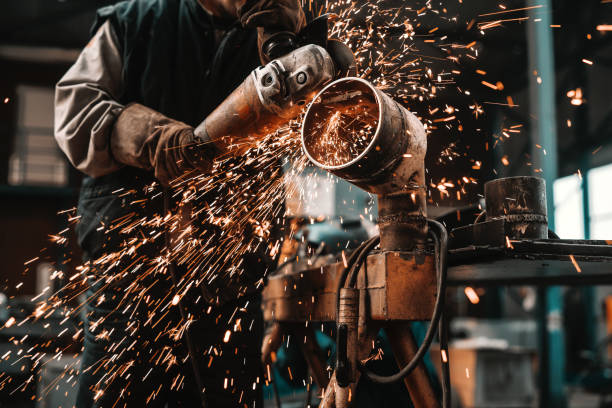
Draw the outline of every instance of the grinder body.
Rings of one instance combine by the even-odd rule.
[[[222,141],[226,144],[239,140],[255,141],[276,130],[290,119],[296,118],[302,108],[322,86],[334,78],[335,72],[334,63],[326,50],[319,46],[312,44],[300,48],[282,57],[254,70],[195,130],[196,137],[204,141]]]

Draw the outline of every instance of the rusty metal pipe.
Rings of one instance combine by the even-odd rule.
[[[486,208],[486,219],[491,220],[502,218],[508,226],[508,239],[543,239],[548,238],[547,205],[545,179],[529,176],[520,176],[497,179],[487,182],[484,187]]]
[[[381,232],[381,249],[386,250],[412,250],[418,244],[424,241],[426,236],[426,216],[424,160],[426,151],[426,134],[423,126],[416,116],[367,81],[359,78],[342,78],[331,83],[320,91],[309,106],[302,126],[302,145],[306,155],[315,165],[340,177],[371,193],[379,195],[379,225]]]

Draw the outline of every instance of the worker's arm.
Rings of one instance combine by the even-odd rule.
[[[239,154],[254,143],[297,116],[302,109],[302,105],[313,97],[316,91],[332,79],[335,74],[334,62],[324,48],[312,44],[297,49],[263,67],[257,68],[195,129],[139,104],[122,105],[116,102],[122,93],[122,65],[119,45],[110,25],[106,23],[101,28],[74,65],[58,83],[56,94],[56,137],[60,146],[77,169],[95,177],[113,172],[123,164],[154,171],[155,176],[165,185],[188,171],[205,172],[210,168],[214,158],[222,154]]]
[[[124,106],[118,102],[123,91],[121,47],[110,23],[106,22],[98,31],[73,65],[56,86],[55,115],[55,136],[60,147],[77,169],[95,178],[114,172],[124,165],[128,165],[154,171],[156,177],[166,186],[175,178],[190,170],[204,171],[209,168],[214,158],[221,150],[219,146],[195,138],[192,126],[170,119],[160,113],[139,104],[131,104]]]
[[[110,149],[110,136],[114,123],[124,107],[118,101],[123,88],[121,55],[111,25],[107,22],[98,31],[82,52],[76,62],[56,85],[55,104],[55,137],[59,146],[77,169],[90,176],[97,177],[112,173],[123,165],[113,158]]]

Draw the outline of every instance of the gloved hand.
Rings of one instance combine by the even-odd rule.
[[[222,153],[221,149],[213,143],[201,141],[194,136],[194,128],[182,122],[173,120],[156,111],[139,104],[129,104],[121,113],[114,125],[110,140],[111,152],[115,160],[128,165],[154,171],[155,176],[164,186],[168,186],[172,180],[191,170],[201,173],[209,170],[215,157]]]
[[[278,31],[289,31],[293,33],[298,33],[306,24],[306,19],[299,0],[247,0],[245,4],[238,10],[238,16],[243,26],[249,28],[261,27]]]
[[[238,10],[238,17],[245,28],[257,28],[258,32],[258,47],[260,54],[260,59],[263,65],[267,64],[269,61],[262,51],[264,44],[274,33],[286,31],[296,34],[302,30],[306,25],[306,18],[300,4],[300,0],[247,0],[245,4]]]

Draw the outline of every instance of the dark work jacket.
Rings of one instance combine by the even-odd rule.
[[[259,63],[256,30],[244,30],[237,22],[225,22],[212,17],[202,9],[196,0],[130,0],[99,9],[92,30],[93,34],[106,20],[110,21],[119,41],[123,63],[124,92],[119,101],[123,104],[139,103],[156,110],[173,119],[179,120],[195,127],[240,84]],[[77,228],[78,237],[86,258],[94,258],[104,252],[103,233],[97,230],[101,222],[107,223],[132,210],[125,207],[126,199],[121,199],[111,193],[122,188],[126,191],[131,189],[140,192],[144,186],[154,181],[153,173],[130,167],[126,167],[116,172],[99,178],[84,177],[79,203],[80,222]],[[144,215],[150,215],[161,210],[161,199],[142,208]],[[226,31],[219,45],[215,45],[215,28]]]

